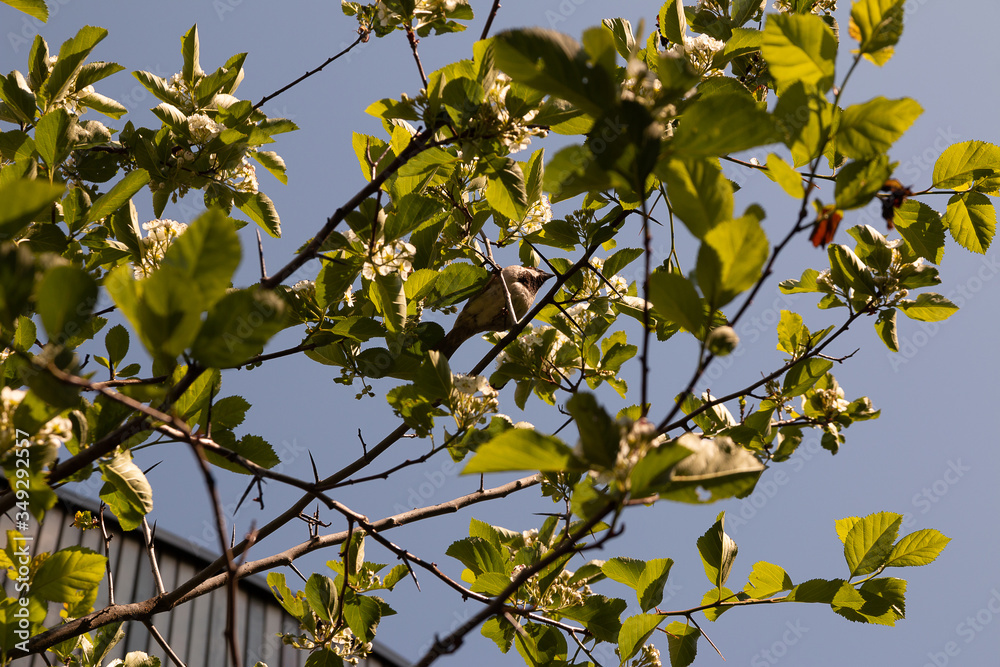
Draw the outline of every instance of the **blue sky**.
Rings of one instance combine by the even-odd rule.
[[[946,323],[922,324],[900,318],[901,353],[889,354],[864,319],[833,347],[832,355],[857,354],[833,371],[850,398],[866,394],[882,412],[881,419],[852,426],[840,453],[833,458],[808,438],[795,458],[766,472],[752,498],[702,507],[662,503],[627,514],[625,535],[597,557],[674,558],[666,609],[695,607],[708,587],[694,542],[725,509],[730,534],[741,548],[729,584],[739,588],[756,560],[782,564],[795,581],[846,576],[842,548],[834,529],[835,519],[885,510],[906,513],[905,532],[935,527],[953,539],[939,560],[927,567],[896,572],[909,581],[906,619],[893,628],[855,625],[819,605],[774,605],[729,611],[717,623],[701,622],[731,664],[892,665],[993,665],[1000,650],[1000,537],[994,528],[1000,493],[996,429],[1000,260],[995,249],[983,258],[948,243],[940,290],[963,307]],[[31,37],[40,31],[53,50],[85,23],[111,30],[94,57],[167,76],[180,69],[179,37],[196,22],[200,29],[202,67],[214,69],[235,52],[248,51],[247,77],[237,95],[255,101],[315,66],[353,40],[355,25],[334,2],[265,3],[234,0],[159,3],[52,1],[52,18],[44,26],[0,6],[0,71],[24,70]],[[842,102],[849,105],[878,95],[916,98],[925,112],[890,153],[905,184],[925,188],[937,154],[952,143],[972,139],[997,142],[996,110],[1000,103],[994,75],[1000,62],[995,33],[1000,5],[985,1],[910,0],[903,37],[894,57],[883,69],[865,63],[855,72]],[[284,239],[264,241],[268,266],[281,266],[363,182],[350,142],[352,130],[378,135],[381,125],[363,111],[371,101],[420,89],[417,72],[402,34],[368,43],[315,77],[265,105],[266,114],[294,119],[302,131],[282,136],[274,147],[290,167],[287,187],[263,175],[260,182],[282,215]],[[256,406],[245,428],[266,437],[284,457],[284,472],[310,477],[309,450],[322,470],[334,470],[359,455],[358,428],[370,444],[395,427],[396,421],[382,397],[390,385],[376,384],[376,398],[355,401],[356,390],[332,383],[336,370],[295,358],[224,377],[224,395],[241,393]],[[776,281],[799,275],[806,266],[822,268],[826,258],[803,239],[793,244],[738,330],[744,344],[727,366],[717,361],[700,387],[719,395],[743,386],[776,367],[774,325],[780,308],[798,310],[812,329],[837,322],[837,311],[818,311],[813,295],[779,296]],[[444,634],[478,609],[424,575],[420,594],[404,581],[388,599],[400,614],[383,620],[378,639],[413,660],[436,634]],[[150,476],[157,494],[154,516],[160,527],[214,548],[213,523],[186,447],[147,449],[139,465],[165,460]],[[458,576],[459,566],[440,554],[450,542],[463,536],[471,516],[519,531],[541,523],[532,513],[551,509],[532,492],[391,532],[391,539]],[[347,488],[340,500],[373,519],[412,505],[441,502],[476,489],[479,480],[460,477],[445,459],[433,459],[426,468],[360,488]],[[575,36],[607,16],[622,16],[652,28],[657,2],[574,0],[507,1],[498,16],[493,31],[525,24],[553,27]],[[768,213],[765,228],[772,240],[793,224],[795,204],[767,179],[735,169],[727,173],[743,185],[736,208],[758,201]],[[654,351],[653,414],[663,415],[691,372],[690,347],[678,342]],[[468,33],[422,41],[421,54],[427,71],[470,54],[490,3],[474,0],[477,18]],[[134,122],[152,124],[155,102],[127,72],[105,81],[98,89],[139,112]],[[520,662],[474,633],[458,656],[441,658],[441,665],[506,665]],[[239,531],[266,521],[296,496],[271,484],[264,512],[247,505],[236,518]],[[306,539],[305,527],[296,524],[254,548],[253,558]],[[256,254],[248,226],[238,280],[247,285],[257,278]],[[404,440],[375,469],[423,452],[427,442]],[[198,214],[195,201],[168,210],[165,216],[188,222]],[[849,213],[841,229],[863,221],[880,226],[876,210]],[[235,503],[246,480],[229,475],[222,490]],[[333,551],[303,559],[301,571],[321,570]],[[852,44],[846,34],[848,6],[841,2],[842,63]],[[701,642],[697,665],[721,664],[711,647]],[[549,425],[534,402],[523,417],[541,425]],[[628,598],[629,590],[602,584],[600,593]],[[295,334],[279,337],[269,350],[297,343]],[[635,229],[626,231],[622,246],[640,243]],[[653,246],[661,262],[668,240],[656,238]],[[392,562],[372,544],[368,558]],[[924,201],[943,211],[944,197]],[[611,410],[622,406],[611,397],[602,396]]]

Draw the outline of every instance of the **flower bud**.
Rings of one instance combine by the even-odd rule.
[[[716,328],[710,332],[707,342],[707,346],[710,352],[717,356],[727,356],[735,349],[739,342],[739,337],[731,326],[722,326]]]

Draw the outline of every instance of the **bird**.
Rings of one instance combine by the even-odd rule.
[[[510,265],[493,274],[482,290],[470,298],[459,314],[451,330],[433,349],[450,358],[457,348],[473,335],[489,331],[500,331],[509,329],[529,311],[540,288],[553,275],[533,267]],[[513,316],[509,311],[507,299],[501,279],[506,285],[514,311]]]

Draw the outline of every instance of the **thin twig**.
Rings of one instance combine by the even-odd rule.
[[[501,7],[500,0],[494,0],[489,14],[488,15],[487,20],[480,37],[480,41],[487,38],[495,18],[500,7]]]
[[[426,89],[428,85],[428,81],[418,53],[418,46],[419,40],[414,33],[412,27],[407,25],[405,30],[412,54],[418,69],[423,87]]]
[[[263,97],[258,103],[254,105],[253,109],[259,109],[262,105],[322,70],[331,63],[347,53],[359,44],[366,41],[370,33],[359,27],[357,39],[347,47],[340,52],[326,60],[319,66],[313,70],[307,72],[292,82],[272,93]]]
[[[258,249],[260,271],[261,281],[265,281],[267,277],[262,239],[259,229],[257,229],[256,234]]]
[[[163,583],[161,575],[156,558],[153,539],[153,532],[150,528],[145,515],[142,519],[142,526],[147,555],[149,559],[153,575],[157,593],[162,594],[166,593]]]
[[[108,582],[108,593],[109,605],[115,605],[115,596],[113,575],[111,570],[110,545],[112,539],[107,530],[104,519],[104,514],[105,504],[102,502],[99,509],[99,523],[103,536],[105,548],[106,566]]]
[[[168,657],[172,660],[177,667],[186,667],[185,663],[180,658],[169,645],[165,639],[155,627],[149,619],[142,621],[154,639],[166,653]]]
[[[239,644],[237,640],[236,615],[238,576],[232,548],[225,538],[226,533],[225,518],[220,496],[212,473],[205,455],[204,447],[196,439],[191,438],[189,442],[196,457],[212,502],[218,535],[225,560],[227,579],[227,618],[224,632],[232,664],[236,667],[242,667]]]
[[[43,652],[52,646],[80,634],[118,621],[143,620],[172,609],[226,585],[229,575],[218,571],[225,563],[217,560],[166,595],[159,595],[140,602],[109,606],[63,624],[32,637],[28,642],[28,651],[13,650],[7,655],[15,659],[31,654]],[[456,512],[464,507],[505,497],[515,492],[540,484],[540,475],[531,475],[485,491],[468,494],[440,504],[414,509],[370,523],[376,533],[430,518]],[[340,544],[347,538],[347,532],[343,532],[309,540],[267,557],[241,564],[238,574],[241,578],[280,567],[290,567],[305,581],[305,577],[293,565],[294,560],[308,553]],[[265,533],[262,528],[257,533],[258,542]],[[239,552],[244,543],[240,543],[233,551]],[[285,526],[288,520],[281,520],[280,525]]]

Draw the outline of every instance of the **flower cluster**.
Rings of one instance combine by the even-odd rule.
[[[653,644],[646,644],[641,649],[631,664],[631,667],[663,667],[658,649]]]
[[[352,665],[356,665],[371,653],[373,646],[371,642],[363,642],[355,636],[349,627],[345,626],[332,638],[330,648],[346,663]]]
[[[380,0],[374,5],[375,14],[373,27],[378,35],[383,36],[400,26],[409,26],[414,29],[418,30],[425,26],[443,21],[461,5],[467,4],[467,0],[417,0],[413,9],[413,18],[416,22],[412,27],[406,17],[401,13],[403,8],[399,3],[389,3],[384,0]],[[353,7],[349,13],[354,14],[360,7]],[[342,5],[346,6],[355,4],[342,0]]]
[[[703,75],[710,74],[713,69],[712,65],[715,55],[725,47],[725,43],[705,34],[701,34],[695,37],[684,36],[684,44],[675,44],[666,51],[666,55],[675,58],[686,58],[697,71]]]
[[[223,125],[217,123],[204,113],[196,113],[188,117],[187,122],[188,130],[194,143],[199,144],[203,144],[207,143],[218,136],[225,128]]]
[[[498,406],[498,394],[485,377],[456,374],[452,376],[452,388],[448,401],[453,416],[459,429],[465,429],[472,428],[481,423],[485,423],[487,415],[496,413]]]
[[[507,107],[506,98],[511,86],[511,78],[503,73],[498,73],[492,85],[486,92],[486,98],[480,114],[483,124],[488,130],[495,131],[499,136],[501,142],[507,149],[509,153],[515,153],[528,147],[533,136],[546,137],[548,132],[546,128],[530,126],[530,122],[537,114],[537,110],[533,109],[521,116],[514,116]]]
[[[253,194],[258,193],[258,182],[255,167],[250,161],[247,155],[244,154],[239,164],[235,167],[222,173],[221,176],[223,180],[230,184],[235,191]]]
[[[3,387],[0,391],[0,452],[5,453],[12,449],[19,440],[17,431],[14,421],[14,414],[26,395],[25,391]],[[68,418],[57,416],[48,421],[34,433],[27,437],[29,446],[38,446],[45,449],[54,456],[59,447],[72,438],[72,423]]]
[[[497,355],[496,362],[498,367],[511,360],[511,352],[538,359],[543,371],[557,371],[567,377],[577,370],[572,367],[559,367],[556,359],[559,351],[566,343],[571,343],[570,339],[561,332],[555,330],[555,338],[543,358],[539,359],[535,348],[541,348],[545,343],[544,335],[554,327],[547,325],[538,326],[529,324],[521,335],[506,348]]]
[[[344,237],[350,245],[355,246],[359,244],[365,248],[365,262],[362,269],[363,278],[374,281],[376,274],[385,276],[397,271],[404,282],[413,271],[412,260],[416,254],[416,248],[411,243],[401,240],[396,240],[387,244],[382,236],[376,239],[369,251],[367,244],[352,230],[348,229],[342,233]],[[354,302],[349,291],[345,296],[350,302],[349,306]]]
[[[543,194],[527,211],[523,220],[519,223],[514,223],[508,232],[521,236],[526,236],[541,230],[544,224],[548,223],[552,218],[552,211],[550,202],[547,196]]]
[[[589,263],[590,270],[583,273],[584,287],[577,297],[588,299],[602,295],[614,299],[619,298],[626,295],[628,290],[628,281],[620,275],[614,275],[606,278],[606,282],[601,276],[604,266],[604,260],[599,258],[592,258]]]
[[[803,411],[807,411],[811,408],[815,409],[824,417],[829,420],[835,419],[841,413],[848,409],[850,403],[846,400],[844,391],[835,380],[830,388],[817,390],[810,395],[802,397]]]
[[[563,569],[543,593],[540,589],[538,577],[533,577],[523,584],[522,590],[526,591],[526,601],[535,606],[556,609],[583,605],[593,593],[586,581],[574,581],[575,572]],[[560,537],[558,533],[553,533],[548,543],[541,540],[537,528],[522,532],[523,545],[509,551],[511,560],[515,560],[521,550],[537,548],[541,552],[548,551]],[[510,576],[511,581],[515,581],[519,574],[530,566],[526,564],[518,564],[513,567]]]
[[[836,11],[836,0],[817,0],[810,11],[814,14],[825,14],[830,15]],[[786,13],[794,11],[793,3],[789,0],[775,0],[773,6],[776,11]]]
[[[146,278],[159,266],[167,250],[178,237],[186,231],[188,225],[169,219],[157,219],[143,224],[142,228],[147,232],[147,236],[140,241],[141,260],[133,265],[133,272],[136,279]]]
[[[656,448],[665,440],[665,436],[659,434],[654,424],[645,418],[633,421],[627,418],[619,418],[618,423],[620,436],[619,447],[613,469],[591,470],[590,475],[595,478],[598,483],[608,484],[616,480],[623,482],[627,480],[633,467],[651,450]]]

